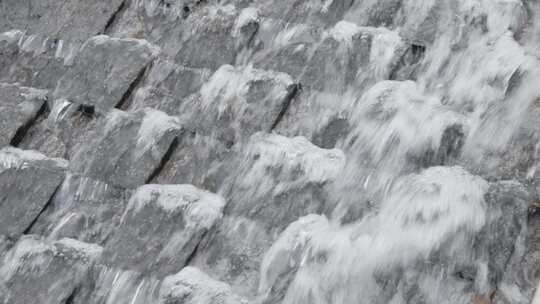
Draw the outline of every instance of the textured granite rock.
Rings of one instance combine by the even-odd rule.
[[[33,235],[29,235],[21,238],[15,245],[3,258],[0,268],[0,298],[3,303],[64,303],[70,299],[77,289],[87,278],[89,269],[101,255],[102,250],[100,246],[84,243],[71,239],[64,239],[54,242],[49,242]]]
[[[219,68],[202,87],[199,94],[193,96],[192,100],[184,102],[180,111],[195,128],[216,137],[224,141],[233,143],[247,139],[251,135],[258,131],[269,131],[274,127],[288,107],[297,89],[296,85],[287,74],[261,70],[250,67],[238,68],[228,65],[224,65]]]
[[[160,171],[151,182],[162,184],[183,184],[188,183],[212,191],[217,191],[229,173],[221,167],[232,157],[233,142],[226,141],[207,135],[203,132],[185,131],[181,137],[176,148]]]
[[[30,232],[36,234],[43,235],[50,239],[72,238],[91,243],[104,244],[119,223],[133,190],[119,187],[86,177],[69,173],[51,201],[50,205],[35,222]]]
[[[163,277],[181,270],[190,260],[200,241],[222,216],[222,210],[225,204],[224,199],[217,195],[198,189],[191,185],[144,185],[136,190],[129,202],[115,231],[105,244],[104,259],[106,263],[124,269],[131,269],[147,274],[152,274]],[[149,259],[154,262],[149,263]]]
[[[0,234],[5,235],[12,239],[16,239],[22,235],[31,226],[35,219],[47,205],[58,187],[64,178],[68,162],[62,159],[55,159],[49,158],[37,152],[22,150],[10,147],[0,148],[0,194]]]
[[[43,115],[38,118],[33,125],[32,124],[19,144],[20,148],[36,150],[50,157],[59,157],[71,159],[80,146],[86,142],[89,134],[96,129],[106,113],[102,113],[97,111],[92,107],[81,105],[63,99],[59,99],[48,103]]]
[[[12,143],[17,145],[24,135],[25,131],[37,117],[44,104],[47,99],[47,91],[7,84],[0,82],[0,147],[6,146]]]
[[[249,45],[252,37],[258,29],[257,20],[242,18],[242,13],[231,4],[223,5],[201,1],[174,1],[132,0],[126,2],[126,8],[112,27],[110,33],[116,36],[124,37],[143,38],[162,47],[164,57],[174,60],[176,64],[192,68],[205,68],[213,71],[225,64],[234,64],[238,54]]]
[[[181,130],[178,119],[168,116],[163,112],[151,109],[144,109],[131,114],[117,110],[113,110],[104,117],[100,128],[96,129],[93,140],[84,144],[73,157],[71,167],[74,172],[101,181],[126,188],[133,188],[143,184],[152,177],[155,170],[159,168],[162,159]]]
[[[0,81],[10,83],[18,83],[21,85],[42,89],[54,90],[56,83],[64,73],[66,69],[65,65],[71,63],[74,56],[80,47],[80,43],[71,41],[51,38],[43,34],[28,34],[16,29],[11,30],[0,34]]]
[[[107,109],[121,105],[125,94],[129,92],[130,87],[158,53],[160,49],[143,40],[133,39],[118,39],[102,35],[93,37],[85,42],[76,56],[73,63],[59,80],[53,94],[55,99],[65,99],[80,104],[94,106],[101,109]]]
[[[10,30],[14,28],[22,29],[32,34],[40,33],[51,37],[78,40],[83,41],[90,37],[104,30],[110,20],[121,6],[122,0],[104,1],[100,0],[91,2],[80,0],[57,1],[53,0],[40,1],[32,0],[7,0],[2,2],[2,9],[0,12],[0,31]]]
[[[207,81],[211,74],[210,70],[206,69],[188,68],[190,67],[180,66],[169,60],[157,60],[152,66],[146,79],[137,90],[134,95],[128,106],[129,110],[134,110],[146,107],[150,107],[167,113],[173,115],[177,113],[179,108],[186,99],[193,94],[198,93],[203,84]]]

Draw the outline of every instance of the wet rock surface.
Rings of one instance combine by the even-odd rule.
[[[58,187],[64,178],[68,163],[66,160],[49,158],[35,151],[27,151],[9,147],[5,147],[0,150],[0,178],[3,180],[2,185],[1,203],[0,207],[2,211],[0,216],[2,220],[0,234],[8,237],[12,239],[16,239],[22,235],[26,230],[30,228],[35,219],[47,205]]]
[[[118,0],[108,1],[0,0],[0,303],[15,304],[284,303],[342,304],[365,303],[455,304],[460,303],[537,304],[540,275],[540,123],[540,38],[540,3],[524,0],[417,1],[413,0],[305,0],[283,1],[255,0]]]
[[[116,39],[104,35],[92,37],[85,42],[76,56],[73,63],[59,80],[53,94],[56,99],[66,99],[72,102],[104,109],[108,109],[121,105],[123,96],[127,93],[132,83],[136,81],[140,74],[157,54],[160,50],[143,40],[131,39]]]
[[[100,256],[103,249],[98,245],[84,243],[71,239],[64,239],[53,242],[49,242],[34,235],[29,235],[21,238],[3,258],[0,270],[2,277],[0,282],[1,298],[3,303],[64,303],[71,298],[81,283],[88,279],[89,270]]]
[[[119,225],[105,244],[105,259],[107,264],[111,264],[119,268],[136,270],[143,273],[161,276],[174,273],[182,269],[186,265],[204,236],[222,216],[222,210],[225,204],[224,199],[217,195],[198,189],[191,185],[146,185],[137,189],[131,198],[120,220]],[[154,263],[148,264],[149,258]]]
[[[47,91],[7,84],[0,83],[0,94],[2,98],[0,106],[1,123],[0,127],[3,131],[0,135],[0,146],[3,147],[11,144],[15,146],[19,144],[19,142],[24,136],[27,128],[32,125],[33,121],[38,117],[47,99]]]

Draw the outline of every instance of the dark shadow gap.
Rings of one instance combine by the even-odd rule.
[[[173,154],[179,145],[180,142],[177,136],[171,143],[167,151],[162,158],[160,163],[152,173],[149,177],[146,182],[146,184],[149,184],[153,182],[161,173],[167,164],[170,160]]]
[[[270,131],[276,130],[275,129],[283,119],[291,104],[293,99],[297,96],[301,89],[301,85],[299,84],[295,84],[290,91],[284,101],[280,112],[276,118],[270,129]]]
[[[44,116],[49,112],[49,108],[47,102],[48,101],[45,101],[36,114],[36,115],[26,122],[26,124],[20,127],[16,132],[14,136],[10,141],[10,145],[14,147],[18,147],[24,139],[26,135],[32,126],[34,126],[39,119],[43,116]]]
[[[115,108],[119,109],[124,110],[128,109],[131,105],[131,98],[135,90],[140,84],[144,78],[145,75],[147,70],[151,67],[151,63],[141,70],[135,79],[130,85],[126,92],[125,92],[120,100],[116,105]]]
[[[53,203],[56,195],[60,188],[62,183],[61,183],[55,190],[47,202],[40,211],[39,213],[24,231],[23,234],[26,235],[31,234],[31,232],[38,220],[47,210]]]
[[[110,33],[110,31],[115,22],[120,14],[121,13],[125,10],[126,6],[126,0],[124,0],[119,6],[116,10],[111,16],[108,20],[102,32],[102,34],[106,34]]]

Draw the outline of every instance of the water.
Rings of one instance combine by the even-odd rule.
[[[234,202],[218,200],[217,206],[190,210],[187,227],[201,225],[208,230],[224,216],[216,232],[217,248],[203,242],[185,262],[205,271],[186,266],[182,273],[153,277],[127,269],[92,267],[95,284],[82,292],[96,303],[157,303],[159,297],[181,298],[208,303],[224,295],[234,304],[239,294],[254,303],[317,304],[492,303],[530,304],[538,284],[525,268],[539,268],[536,264],[519,265],[524,255],[530,254],[527,236],[527,207],[538,193],[540,146],[540,17],[540,2],[529,0],[398,0],[374,1],[317,0],[305,1],[216,1],[204,4],[185,1],[135,0],[126,2],[128,20],[115,20],[111,35],[134,32],[163,49],[134,94],[134,110],[154,101],[162,111],[146,109],[135,150],[160,157],[155,145],[161,130],[176,130],[187,121],[194,131],[191,143],[210,173],[226,177],[216,192]],[[130,196],[100,181],[71,175],[62,185],[53,203],[55,209],[47,226],[50,240],[79,233],[88,242],[108,238],[119,215],[142,209],[134,199],[126,208],[119,203],[114,212],[104,199]],[[21,52],[36,57],[51,49],[57,59],[71,65],[80,48],[79,44],[13,31],[0,35],[0,43],[17,41]],[[93,208],[90,203],[99,204],[105,215],[94,227],[77,228],[86,218],[77,208]],[[69,101],[56,101],[49,120],[60,121],[74,109]],[[119,110],[110,114],[103,127],[112,134],[126,114]],[[174,195],[161,206],[168,211],[185,208],[192,198],[186,194],[180,203]],[[183,83],[184,72],[195,79],[185,87],[201,87],[179,98],[176,91]],[[222,156],[212,156],[229,131],[233,133]],[[205,249],[216,255],[213,266],[206,263]],[[136,191],[142,198],[155,194],[143,187]],[[203,21],[188,18],[188,14],[204,12]],[[153,89],[161,84],[167,105]],[[219,28],[229,26],[231,35],[224,35]],[[205,175],[194,168],[187,175]],[[189,185],[178,196],[194,191]],[[219,172],[223,167],[240,175]],[[229,265],[238,254],[239,265]],[[290,101],[293,88],[300,93]],[[251,38],[250,25],[258,27]],[[532,304],[540,302],[538,290]],[[196,162],[187,156],[185,164]],[[172,257],[176,249],[166,250]]]
[[[438,20],[431,20],[436,34],[427,46],[414,81],[380,81],[366,90],[352,85],[345,94],[327,96],[328,102],[343,108],[351,124],[347,137],[337,144],[347,155],[347,166],[335,193],[343,208],[328,220],[316,220],[296,232],[296,238],[288,238],[291,232],[283,232],[284,241],[277,241],[267,254],[261,270],[260,292],[272,293],[269,286],[277,286],[276,277],[280,270],[292,277],[290,287],[286,289],[283,303],[470,303],[475,295],[488,294],[492,284],[486,255],[475,254],[475,238],[486,224],[488,210],[484,199],[489,187],[486,179],[505,177],[533,181],[537,166],[535,161],[527,163],[525,170],[518,172],[506,156],[514,145],[529,140],[538,148],[538,137],[526,138],[538,128],[527,118],[534,103],[540,94],[538,83],[537,20],[527,19],[527,11],[521,1],[458,1],[445,3],[434,1],[406,1],[401,11],[403,23],[392,30],[396,32],[417,29],[428,16],[438,12]],[[357,29],[346,22],[356,22],[359,27],[365,25],[366,14],[376,3],[364,0],[349,12],[345,22],[338,23],[331,32],[341,40],[348,40]],[[381,34],[376,34],[369,65],[375,66],[376,78],[383,78],[397,44],[381,38]],[[366,201],[370,202],[359,218],[345,225],[339,224],[351,206]],[[473,283],[456,279],[455,271],[468,262],[474,270]],[[460,138],[449,145],[443,140],[453,126]],[[526,297],[518,290],[517,303],[526,303]],[[290,227],[302,226],[307,219],[301,219]],[[376,41],[386,41],[378,49]],[[516,85],[515,80],[518,75],[523,75]],[[537,4],[529,4],[537,10]]]

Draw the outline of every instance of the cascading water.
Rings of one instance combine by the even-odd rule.
[[[0,303],[118,303],[389,304],[539,304],[540,256],[540,172],[540,2],[533,0],[117,0],[108,1],[0,0],[0,145]]]

